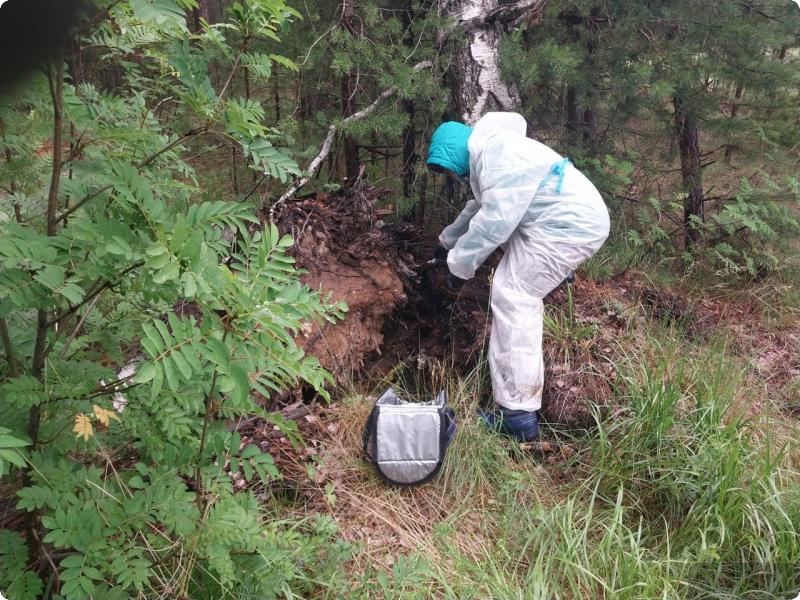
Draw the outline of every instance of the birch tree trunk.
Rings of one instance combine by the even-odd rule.
[[[497,0],[440,0],[440,13],[454,18],[466,37],[465,42],[458,42],[454,63],[449,74],[453,93],[453,107],[465,123],[472,124],[488,111],[509,111],[518,109],[520,104],[519,94],[515,84],[502,80],[498,58],[500,41],[503,33],[525,21],[536,22],[540,18],[546,0],[520,0],[516,2],[502,4]]]

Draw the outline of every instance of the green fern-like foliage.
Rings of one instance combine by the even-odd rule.
[[[240,479],[262,489],[280,476],[272,457],[225,427],[234,418],[258,414],[297,438],[292,426],[264,410],[255,399],[305,382],[325,397],[332,377],[294,343],[301,328],[338,316],[342,310],[303,285],[287,251],[293,241],[272,227],[261,230],[253,204],[221,198],[204,201],[187,154],[205,136],[236,140],[255,171],[283,182],[300,173],[295,161],[276,145],[281,132],[266,123],[263,108],[252,99],[236,97],[209,76],[212,64],[236,70],[241,63],[261,78],[269,78],[273,62],[290,69],[291,60],[253,53],[238,61],[226,35],[246,25],[249,34],[276,38],[293,13],[282,0],[252,0],[234,10],[233,20],[191,34],[186,26],[191,0],[126,0],[100,3],[103,17],[87,23],[84,43],[94,48],[103,64],[120,70],[123,81],[111,91],[83,80],[75,86],[59,63],[0,104],[0,121],[5,162],[0,174],[0,321],[3,360],[0,367],[0,471],[5,489],[12,489],[35,537],[0,530],[0,592],[13,599],[40,598],[46,586],[39,574],[54,568],[55,591],[67,600],[134,597],[138,594],[185,598],[200,579],[209,579],[219,598],[245,582],[263,598],[296,588],[301,595],[318,552],[330,551],[335,532],[329,526],[307,533],[265,522],[254,493],[233,484]],[[53,148],[53,124],[61,119],[62,146]],[[39,565],[41,543],[55,553],[56,559]],[[165,103],[175,103],[169,119],[157,111]]]

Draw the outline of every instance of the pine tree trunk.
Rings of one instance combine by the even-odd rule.
[[[730,119],[732,121],[737,117],[740,105],[739,102],[742,96],[743,90],[743,86],[741,82],[737,84],[735,92],[735,99],[731,106]],[[724,158],[726,163],[729,163],[732,155],[733,147],[732,145],[727,145],[726,148]]]
[[[280,89],[277,75],[273,73],[273,95],[275,114],[275,121],[276,123],[280,122],[281,118],[281,100]]]
[[[578,90],[576,86],[572,85],[568,85],[566,95],[565,119],[566,121],[566,141],[568,146],[575,147],[579,145],[581,138],[581,132],[583,117],[579,110],[578,103]]]
[[[458,44],[455,60],[449,73],[455,111],[465,123],[473,124],[485,113],[493,110],[508,111],[518,109],[520,104],[519,93],[514,85],[506,82],[501,78],[498,56],[501,37],[504,32],[524,21],[534,21],[540,16],[546,0],[520,0],[516,2],[500,4],[499,0],[440,0],[441,13],[454,17],[465,34],[465,42]]]
[[[584,108],[582,126],[584,147],[588,148],[592,156],[597,150],[597,112],[596,108],[597,98],[597,92],[590,87],[585,92],[583,104]],[[598,46],[598,40],[599,20],[602,14],[601,7],[595,6],[590,9],[590,13],[588,25],[589,32],[586,44],[587,56],[587,63],[589,72],[593,72],[596,60],[595,56]]]
[[[196,32],[201,32],[202,28],[202,19],[210,23],[209,9],[208,0],[197,0],[197,7],[192,10],[193,30]]]
[[[209,0],[197,0],[198,7],[197,9],[200,17],[206,21],[210,23]]]
[[[594,108],[594,101],[591,97],[587,99],[587,105],[584,110],[583,115],[583,139],[584,145],[593,156],[595,154],[597,142],[597,119],[596,112]]]
[[[731,106],[730,120],[733,121],[737,117],[740,105],[739,102],[742,96],[743,90],[743,85],[741,81],[737,83],[735,94],[735,99]],[[751,16],[753,11],[752,2],[748,1],[743,4],[744,12],[744,18],[747,19]],[[727,145],[725,150],[724,159],[726,163],[730,162],[733,149],[733,146]]]
[[[681,157],[681,170],[685,197],[683,222],[685,245],[686,249],[692,249],[700,240],[700,233],[695,223],[698,219],[701,223],[705,221],[704,208],[704,200],[698,129],[695,118],[682,96],[676,95],[673,99],[675,114],[675,123],[676,135]]]
[[[408,123],[404,129],[403,134],[402,146],[403,160],[402,177],[403,181],[403,194],[406,199],[410,199],[412,195],[416,169],[417,156],[416,151],[416,144],[415,125],[414,121],[415,115],[415,107],[413,101],[406,99],[401,102],[403,111],[407,114],[408,119]],[[409,216],[412,221],[415,219],[416,213],[415,208],[412,208]]]
[[[416,136],[415,121],[416,109],[414,101],[410,99],[402,99],[401,106],[403,111],[406,115],[408,122],[402,133],[402,150],[403,166],[402,170],[403,188],[403,194],[406,201],[411,200],[414,189],[418,156],[416,152]],[[413,0],[405,0],[404,9],[401,15],[401,21],[404,31],[403,44],[408,52],[413,52],[416,41],[413,31],[413,20],[416,13]],[[418,202],[414,202],[405,219],[410,222],[420,222],[424,209],[417,206]]]
[[[351,72],[343,76],[341,82],[341,106],[343,119],[356,113],[356,76]],[[343,176],[350,178],[356,177],[359,169],[358,142],[353,136],[345,134],[343,147],[346,171]],[[340,26],[354,35],[353,20],[355,0],[342,0]]]

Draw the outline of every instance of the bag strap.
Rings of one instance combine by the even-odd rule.
[[[369,451],[370,442],[374,439],[376,432],[377,415],[379,410],[379,406],[374,406],[365,424],[362,434],[362,439],[363,453],[370,461],[375,462],[375,458]]]
[[[443,449],[447,449],[455,437],[457,427],[456,424],[454,410],[448,407],[445,407],[441,414],[443,421],[441,425],[444,431],[443,436],[444,437],[443,444]]]

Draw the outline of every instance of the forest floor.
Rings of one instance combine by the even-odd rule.
[[[409,225],[382,225],[371,205],[382,191],[362,187],[331,196],[314,196],[285,205],[280,216],[283,228],[296,236],[295,255],[309,285],[348,303],[349,311],[341,322],[303,333],[300,342],[335,375],[339,385],[330,404],[315,401],[306,389],[277,400],[294,417],[305,443],[297,447],[272,427],[253,422],[241,433],[273,454],[284,478],[272,488],[261,490],[262,498],[291,516],[329,515],[354,550],[348,569],[349,592],[365,597],[616,597],[625,590],[616,553],[639,556],[634,576],[648,585],[679,590],[687,578],[685,563],[671,572],[670,537],[690,520],[683,488],[713,484],[702,468],[695,472],[678,460],[726,462],[714,441],[735,422],[735,441],[742,444],[742,456],[772,456],[767,448],[778,447],[779,479],[795,477],[800,390],[800,309],[780,300],[792,286],[765,282],[742,289],[660,281],[643,271],[631,270],[592,277],[616,250],[607,248],[581,271],[573,287],[561,286],[546,299],[543,443],[527,449],[484,431],[474,415],[491,394],[484,354],[488,339],[490,275],[496,257],[456,294],[445,287],[446,266],[431,260],[435,241]],[[440,476],[423,487],[400,490],[385,486],[361,455],[361,429],[376,397],[390,385],[411,398],[424,398],[447,386],[460,428]],[[676,504],[685,518],[651,532],[641,519],[663,520]],[[635,531],[637,517],[641,530],[603,545],[612,522]],[[654,439],[651,458],[633,445]],[[653,490],[657,490],[655,508],[638,504]],[[343,590],[321,586],[320,596],[335,597]],[[714,407],[714,423],[706,424],[704,404]],[[726,558],[724,539],[715,549],[721,562]],[[577,555],[565,554],[564,544],[570,539]],[[744,470],[738,475],[755,485],[756,477]],[[653,475],[652,459],[665,476]],[[659,454],[675,454],[674,464]],[[639,590],[629,597],[650,597]]]

